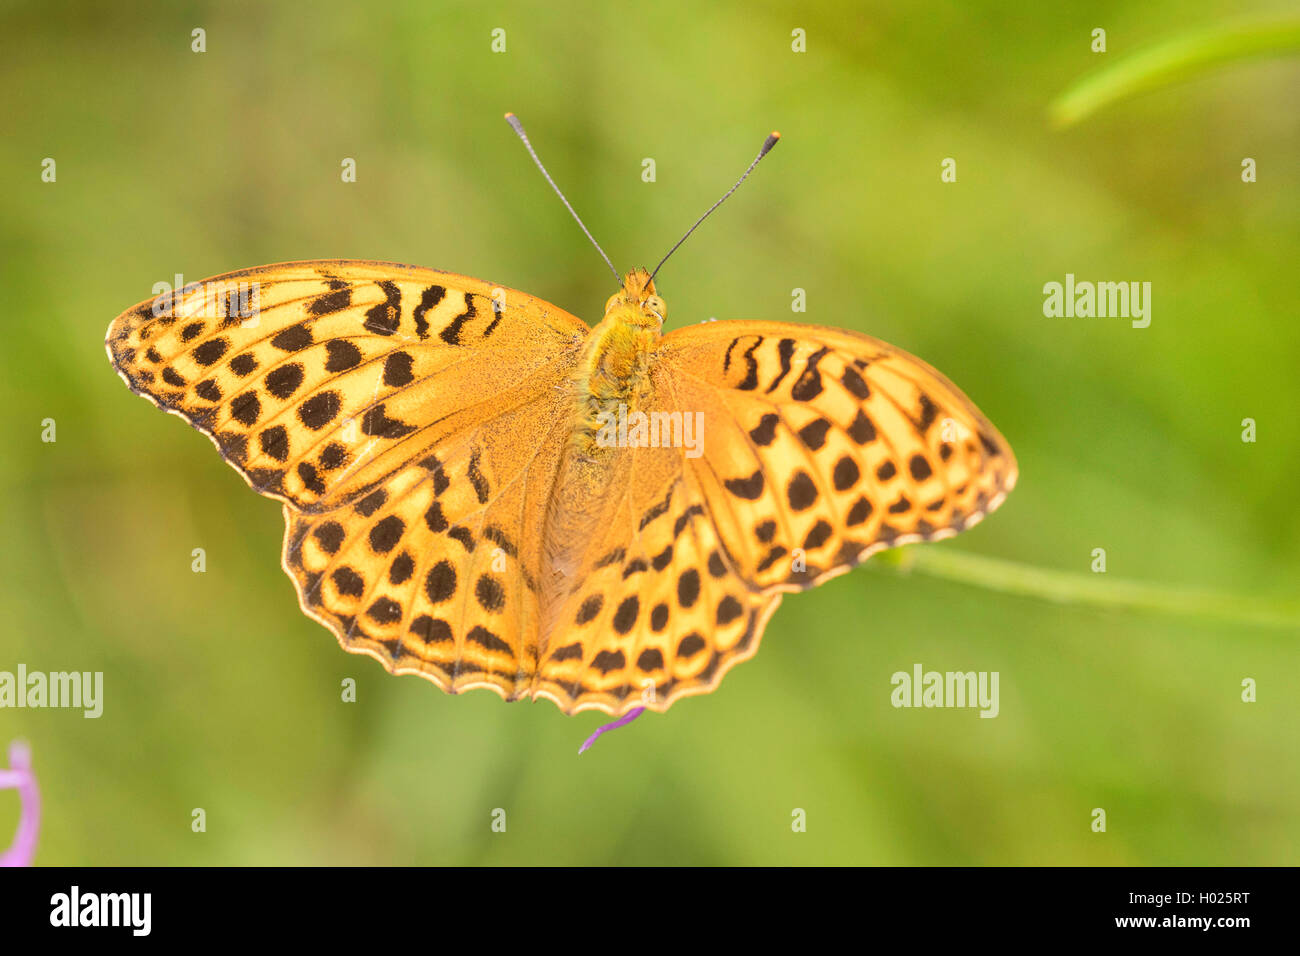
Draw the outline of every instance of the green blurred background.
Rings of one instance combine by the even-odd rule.
[[[1045,120],[1052,97],[1105,62],[1182,29],[1285,5],[1209,1],[1054,5],[925,2],[905,5],[654,2],[600,12],[587,4],[53,3],[4,4],[0,414],[0,669],[104,671],[106,705],[98,721],[64,710],[0,710],[0,740],[29,739],[45,800],[38,863],[1290,864],[1298,860],[1300,629],[1052,604],[872,564],[783,604],[757,654],[711,694],[646,717],[576,756],[601,714],[564,718],[550,702],[506,704],[485,691],[454,698],[340,651],[329,632],[302,615],[280,563],[280,505],[253,495],[201,436],[129,393],[107,363],[102,342],[109,320],[179,272],[189,280],[269,262],[320,257],[386,258],[475,275],[535,294],[595,322],[613,281],[501,119],[515,110],[556,178],[620,268],[653,263],[741,170],[771,128],[784,140],[744,188],[660,273],[672,328],[712,316],[802,320],[868,331],[924,357],[956,381],[1006,434],[1021,460],[1021,484],[998,514],[958,540],[932,545],[1091,577],[1091,549],[1106,548],[1109,577],[1236,594],[1265,606],[1294,598],[1300,571],[1297,273],[1300,130],[1297,59],[1245,63],[1116,105],[1064,132]],[[891,708],[889,675],[917,664],[1001,672],[1001,715]],[[1041,286],[1070,272],[1082,279],[1151,281],[1153,323],[1043,317]],[[0,791],[0,843],[18,820],[18,798]],[[1108,30],[1108,54],[1089,52],[1092,28]],[[942,158],[957,159],[958,182],[940,183]],[[1108,833],[1090,831],[1092,807],[1108,811]],[[793,288],[807,290],[808,313],[790,314]],[[1244,677],[1258,680],[1259,702],[1240,702]],[[358,182],[340,182],[342,158],[357,159]],[[57,159],[57,183],[40,182],[42,158]],[[358,680],[358,703],[340,702],[345,677]],[[1257,159],[1259,182],[1240,181],[1245,156]],[[190,572],[194,547],[207,549],[207,573]],[[193,28],[206,29],[207,53],[190,52]],[[493,808],[507,810],[507,833],[490,831]],[[494,27],[506,29],[507,53],[490,52]],[[807,30],[807,53],[791,52],[792,29]],[[1245,417],[1258,420],[1258,442],[1240,440]],[[57,420],[57,443],[40,441],[44,418]],[[206,809],[207,832],[190,831],[194,807]],[[641,181],[643,158],[657,160],[657,182]],[[793,809],[807,811],[807,833],[791,832]]]

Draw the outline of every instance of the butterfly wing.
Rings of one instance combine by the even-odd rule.
[[[1008,443],[970,400],[945,377],[923,361],[875,338],[837,329],[759,322],[716,322],[684,328],[664,337],[659,355],[665,383],[682,407],[702,409],[710,429],[693,469],[739,575],[753,588],[791,590],[813,586],[850,568],[881,548],[954,536],[998,507],[1015,484],[1018,466]]]
[[[565,579],[561,593],[548,595],[549,613],[533,693],[553,700],[566,714],[593,708],[617,715],[639,705],[662,711],[680,697],[709,692],[730,665],[755,653],[762,629],[781,596],[756,593],[726,563],[725,550],[698,483],[679,447],[625,447],[616,450],[589,534],[585,534],[582,562]],[[672,414],[671,393],[657,392],[653,409]],[[560,504],[569,509],[582,506],[577,502],[561,488]]]
[[[201,430],[255,490],[284,502],[286,528],[284,566],[297,588],[303,609],[335,632],[345,649],[372,655],[394,673],[420,673],[448,691],[486,685],[509,697],[530,682],[535,665],[540,524],[567,428],[567,409],[557,385],[566,379],[589,329],[580,319],[526,294],[458,275],[386,263],[334,260],[290,263],[230,273],[149,300],[114,319],[105,342],[112,362],[131,389]],[[535,445],[518,441],[523,434],[547,437]]]
[[[679,697],[711,691],[731,666],[755,654],[764,628],[785,592],[810,588],[889,546],[948,537],[972,525],[998,506],[1016,482],[1016,461],[1003,437],[959,390],[929,365],[877,339],[833,329],[760,322],[715,322],[688,327],[663,337],[651,365],[652,389],[645,410],[701,416],[698,457],[681,448],[621,449],[614,484],[624,491],[607,503],[585,564],[557,616],[564,635],[547,641],[535,689],[567,710],[594,708],[618,714],[638,705],[662,711]]]

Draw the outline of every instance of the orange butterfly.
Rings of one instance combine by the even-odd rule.
[[[886,547],[953,536],[998,507],[1017,479],[1016,461],[1004,438],[957,388],[927,364],[875,338],[830,328],[761,321],[714,321],[660,334],[667,309],[646,269],[627,273],[595,328],[542,299],[476,279],[411,266],[356,260],[283,263],[225,274],[146,301],[115,318],[107,333],[108,356],[131,389],[200,429],[257,492],[284,502],[283,566],[295,583],[303,611],[332,630],[347,651],[372,655],[394,674],[419,674],[450,693],[486,686],[508,699],[548,697],[565,712],[665,710],[678,698],[711,691],[734,664],[753,655],[783,593],[814,587]],[[731,191],[729,196],[776,141],[775,133]]]

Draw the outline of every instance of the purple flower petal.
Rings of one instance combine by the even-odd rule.
[[[21,803],[21,812],[17,831],[13,845],[0,856],[0,866],[7,867],[30,866],[34,860],[40,819],[40,800],[35,776],[31,769],[31,751],[25,742],[16,741],[11,744],[9,752],[10,770],[0,770],[0,789],[16,788],[19,792]]]
[[[600,727],[588,738],[580,748],[579,753],[583,753],[590,748],[601,735],[608,731],[614,730],[626,725],[638,717],[645,711],[646,707],[636,707],[631,710],[623,717],[615,721]]]

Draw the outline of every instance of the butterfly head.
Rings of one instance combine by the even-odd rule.
[[[606,318],[615,317],[630,325],[651,328],[658,331],[666,318],[667,309],[664,300],[657,295],[650,273],[642,267],[631,271],[624,277],[622,289],[607,300],[605,311]]]

